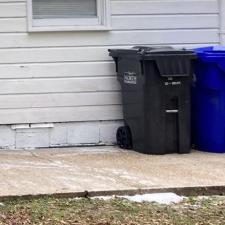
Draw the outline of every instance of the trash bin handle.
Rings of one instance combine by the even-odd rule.
[[[116,71],[118,74],[118,57],[113,57],[114,62],[115,62]]]
[[[142,60],[140,61],[141,67],[141,75],[144,75],[144,61]]]

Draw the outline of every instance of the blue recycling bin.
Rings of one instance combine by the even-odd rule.
[[[195,50],[198,56],[198,59],[195,64],[195,75],[193,83],[192,92],[192,142],[196,149],[203,151],[218,153],[225,153],[225,47],[221,46],[213,46],[215,47],[200,48]]]

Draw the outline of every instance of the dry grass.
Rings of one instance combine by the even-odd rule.
[[[83,199],[58,199],[46,198],[35,200],[4,201],[2,206],[0,206],[0,225],[60,225],[58,224],[66,225],[142,225],[146,224],[171,225],[217,225],[221,224],[225,225],[225,197],[211,197],[206,199],[198,198],[190,198],[181,203],[168,206],[154,203],[136,203],[121,199],[115,199],[108,201],[93,199],[81,198]]]

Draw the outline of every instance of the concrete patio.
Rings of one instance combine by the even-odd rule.
[[[69,148],[13,151],[5,150],[0,151],[0,196],[31,195],[61,193],[73,193],[86,191],[95,192],[115,191],[145,189],[156,189],[190,187],[225,186],[225,154],[217,154],[205,153],[194,151],[190,154],[186,155],[180,155],[176,154],[159,156],[141,154],[131,151],[123,151],[115,147],[83,147],[81,148]]]

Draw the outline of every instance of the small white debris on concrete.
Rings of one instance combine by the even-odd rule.
[[[5,206],[3,202],[2,204],[0,201],[0,207],[1,207]]]
[[[141,203],[142,202],[155,202],[161,204],[165,204],[170,205],[168,204],[178,203],[184,200],[185,198],[185,197],[177,195],[174,193],[156,193],[152,194],[137,195],[131,196],[117,196],[117,198],[123,198],[132,201]],[[109,200],[115,198],[115,196],[100,196],[98,197],[93,197],[95,198],[105,200]]]

